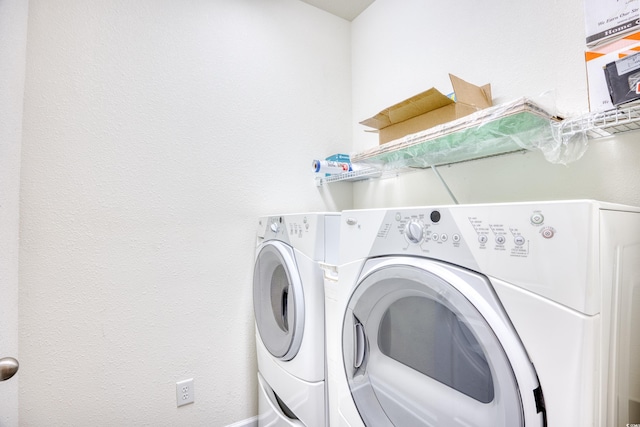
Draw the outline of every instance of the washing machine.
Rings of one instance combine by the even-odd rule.
[[[337,263],[338,253],[339,223],[340,216],[336,213],[304,213],[259,217],[253,283],[253,298],[256,330],[259,394],[259,426],[289,426],[324,427],[327,423],[324,306],[323,272],[320,267],[321,262]]]
[[[625,426],[640,422],[640,209],[592,201],[557,201],[553,202],[424,207],[344,211],[341,220],[340,260],[335,280],[325,280],[329,406],[331,426],[554,426]]]

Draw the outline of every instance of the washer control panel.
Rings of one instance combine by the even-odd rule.
[[[265,240],[276,239],[283,241],[288,242],[293,238],[303,238],[311,233],[315,233],[316,229],[319,227],[317,215],[309,214],[292,214],[288,215],[281,215],[259,218],[258,223],[258,230],[259,236]]]
[[[560,242],[559,237],[573,220],[570,213],[559,210],[557,205],[514,204],[513,206],[505,205],[467,205],[436,207],[421,207],[369,212],[378,217],[377,230],[368,255],[373,256],[387,255],[391,253],[427,256],[445,260],[457,260],[461,257],[467,259],[474,266],[478,257],[489,257],[528,258],[536,251],[548,251],[554,245],[567,245],[566,241]],[[356,229],[362,226],[362,222],[368,222],[366,211],[348,211],[342,226]],[[349,242],[347,233],[347,241],[343,238],[341,245],[358,244],[362,237],[354,237],[354,242]]]
[[[473,257],[469,251],[468,244],[464,235],[447,209],[411,208],[413,209],[388,210],[378,224],[378,229],[368,255],[373,256],[392,254],[405,254],[425,256],[442,259],[462,258],[473,265]],[[350,221],[357,222],[357,216],[353,216]],[[340,245],[351,245],[343,240]]]
[[[340,263],[345,264],[359,259],[399,255],[426,257],[462,266],[494,278],[506,281],[573,308],[591,313],[598,293],[595,280],[598,276],[598,253],[592,248],[599,243],[602,212],[613,210],[614,206],[603,207],[598,201],[571,201],[427,207],[343,211],[342,223],[340,234]]]
[[[336,213],[302,213],[300,214],[290,214],[266,216],[258,218],[257,239],[257,246],[268,240],[278,240],[299,250],[312,259],[317,260],[338,260],[338,234],[340,215]]]

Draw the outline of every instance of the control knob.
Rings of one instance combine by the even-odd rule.
[[[423,239],[424,227],[421,221],[415,220],[411,220],[406,226],[404,231],[405,235],[410,242],[416,244],[420,243]]]

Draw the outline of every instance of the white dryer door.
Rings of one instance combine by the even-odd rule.
[[[253,294],[254,310],[257,328],[261,339],[267,349],[274,357],[284,360],[291,360],[297,353],[301,344],[304,327],[304,298],[301,280],[297,268],[292,247],[278,241],[268,241],[260,247],[254,267]]]
[[[362,277],[350,298],[345,315],[343,331],[343,361],[352,396],[366,426],[486,426],[490,427],[541,426],[545,424],[544,404],[536,374],[518,337],[487,279],[483,276],[445,264],[421,258],[396,257],[369,261],[365,266]]]

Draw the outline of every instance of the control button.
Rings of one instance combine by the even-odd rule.
[[[488,239],[487,235],[483,234],[482,234],[478,236],[478,239],[479,243],[484,244],[488,241]]]
[[[523,236],[519,235],[514,237],[514,242],[517,246],[521,246],[524,245],[525,241],[525,239]]]
[[[402,217],[401,218],[401,213],[397,212],[395,216],[395,220],[398,221],[400,221]]]
[[[270,228],[272,232],[277,233],[278,233],[279,229],[279,225],[278,224],[274,222],[275,223],[271,223]]]
[[[460,235],[456,234],[455,233],[452,237],[452,241],[456,243],[460,242],[461,238],[460,239]]]
[[[355,225],[359,222],[358,221],[356,218],[350,217],[346,219],[346,223],[349,225]]]
[[[408,240],[413,243],[420,243],[423,238],[423,224],[419,221],[414,220],[408,223],[405,229],[405,234]]]
[[[439,234],[435,233],[432,233],[431,235],[431,239],[434,241],[439,241],[440,237]]]
[[[500,235],[496,236],[495,240],[498,245],[503,245],[506,241],[506,239],[504,235]]]
[[[441,215],[439,211],[432,211],[430,215],[430,218],[432,222],[436,223],[440,221],[441,217]]]
[[[532,223],[538,225],[543,223],[544,221],[544,216],[540,213],[534,213],[531,217],[530,219]]]
[[[549,239],[553,237],[554,235],[555,234],[553,229],[549,228],[545,229],[544,229],[541,234],[545,239]]]
[[[308,230],[310,228],[310,224],[305,221],[305,228]]]
[[[440,235],[440,239],[442,242],[446,242],[448,239],[448,235],[443,233],[443,234]]]

